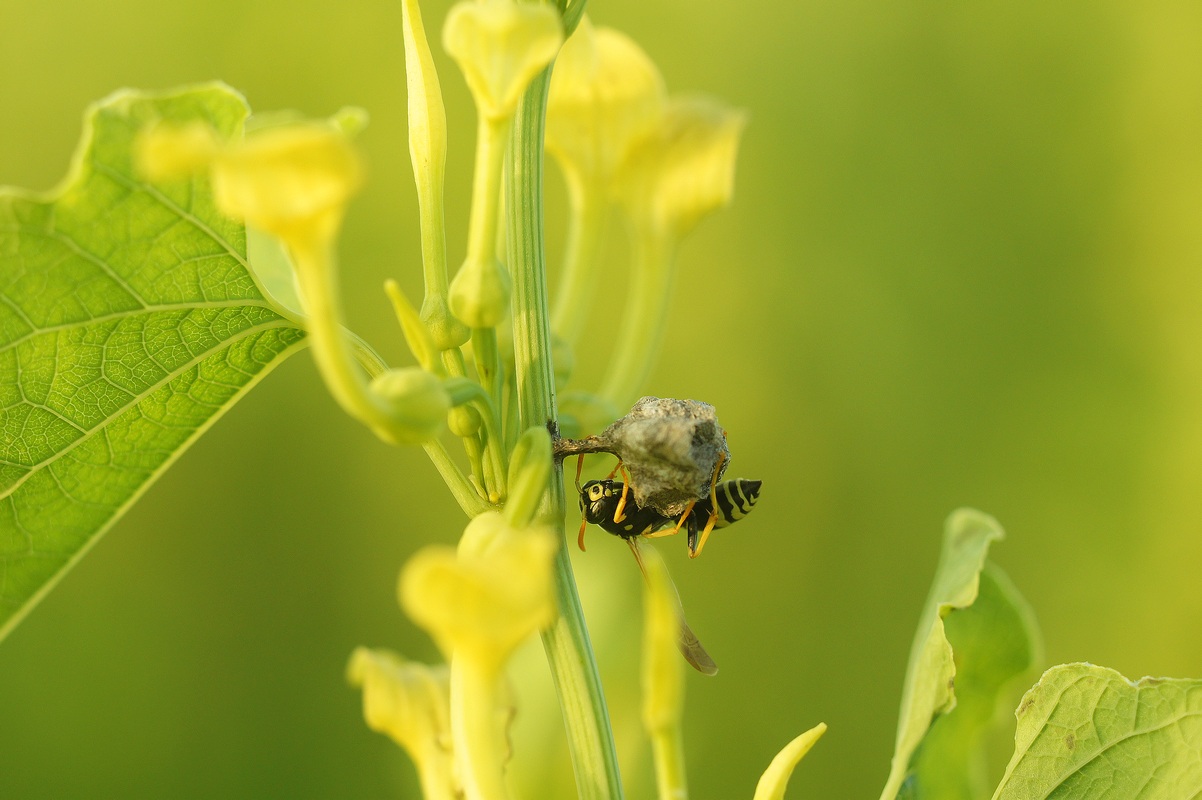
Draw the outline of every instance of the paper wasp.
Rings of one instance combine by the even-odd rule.
[[[613,480],[613,475],[623,468],[620,463],[607,479],[590,481],[581,486],[579,478],[584,458],[582,454],[578,463],[576,484],[583,518],[577,544],[584,551],[584,534],[588,523],[592,523],[627,541],[645,579],[647,573],[640,550],[641,539],[673,535],[685,527],[689,552],[691,559],[699,555],[711,531],[734,523],[750,513],[758,498],[761,481],[740,479],[717,482],[719,465],[715,468],[709,496],[690,503],[678,516],[669,516],[652,507],[642,507],[630,498],[628,482]],[[678,603],[680,622],[680,637],[677,644],[685,659],[700,672],[709,675],[717,673],[717,666],[688,626]]]

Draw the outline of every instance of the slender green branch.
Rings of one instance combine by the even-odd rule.
[[[521,428],[548,425],[554,428],[557,415],[551,349],[542,223],[543,126],[550,75],[550,67],[533,80],[518,107],[509,156],[509,183],[507,195],[509,214],[508,259],[514,279],[513,312],[516,373]],[[612,800],[623,797],[609,717],[568,554],[566,537],[556,557],[555,574],[559,619],[543,636],[544,647],[563,711],[579,796],[587,800]],[[539,508],[539,516],[556,524],[563,538],[564,501],[562,468],[557,464]]]
[[[474,517],[491,508],[479,495],[471,483],[451,458],[440,441],[432,441],[422,446],[464,512],[468,517]]]

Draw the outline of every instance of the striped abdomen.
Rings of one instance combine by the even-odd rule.
[[[721,481],[714,489],[719,509],[714,527],[724,527],[738,521],[749,514],[757,501],[762,481],[742,479]],[[703,501],[699,501],[694,510],[695,518],[703,519],[708,516],[711,510],[711,499],[707,496]]]

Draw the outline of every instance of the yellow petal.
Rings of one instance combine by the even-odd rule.
[[[417,767],[426,798],[458,797],[458,787],[453,774],[453,760],[449,744],[451,737],[449,715],[449,670],[444,666],[431,667],[404,659],[393,652],[359,647],[352,653],[347,672],[348,682],[363,689],[363,714],[368,727],[390,737],[407,751]]]
[[[140,131],[135,141],[135,161],[139,172],[148,179],[155,182],[185,178],[208,169],[219,148],[215,130],[205,123],[195,121],[183,126],[160,124],[151,125]]]
[[[796,766],[828,728],[823,722],[795,738],[780,751],[762,775],[757,785],[753,800],[783,800],[788,782]]]
[[[511,115],[522,93],[532,78],[552,61],[564,39],[559,13],[548,3],[518,3],[511,0],[470,0],[456,4],[448,14],[443,37],[445,49],[458,62],[481,115],[488,118],[501,118]]]
[[[223,213],[241,219],[292,244],[329,240],[337,230],[347,203],[362,183],[362,169],[359,159],[345,135],[331,126],[301,123],[268,129],[250,136],[218,156],[213,169],[213,186],[216,203]]]
[[[546,147],[573,181],[600,181],[606,187],[633,142],[649,133],[657,124],[666,104],[666,93],[663,80],[656,66],[637,43],[621,32],[607,27],[594,28],[585,17],[562,49],[556,61],[549,94],[546,124]]]
[[[745,114],[710,98],[695,96],[672,99],[656,129],[632,148],[619,176],[621,201],[635,224],[670,233],[677,237],[683,236],[705,215],[727,204],[733,193],[734,171],[739,140],[746,121]]]
[[[556,616],[551,569],[558,542],[552,530],[541,526],[510,528],[500,512],[485,512],[469,523],[458,551],[444,546],[430,546],[413,555],[401,573],[400,602],[412,619],[428,631],[448,654],[469,658],[486,668],[499,669],[515,647],[534,632],[550,625]]]

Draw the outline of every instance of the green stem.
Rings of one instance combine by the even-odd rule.
[[[514,279],[513,314],[515,357],[521,427],[555,425],[557,415],[551,349],[542,222],[543,127],[550,76],[550,67],[533,80],[519,104],[510,148],[507,197],[509,213],[508,259]],[[554,626],[543,633],[543,643],[563,711],[579,796],[585,800],[614,800],[622,797],[617,761],[606,705],[572,570],[563,529],[564,503],[562,467],[556,464],[539,509],[539,517],[558,525],[562,543],[555,561],[555,580],[559,617]]]
[[[474,517],[491,507],[481,498],[470,482],[452,459],[441,442],[431,441],[422,446],[467,517]]]
[[[614,406],[624,408],[634,400],[644,384],[658,355],[665,328],[673,276],[673,249],[669,236],[645,230],[636,230],[634,245],[634,265],[627,304],[613,358],[599,394]]]

